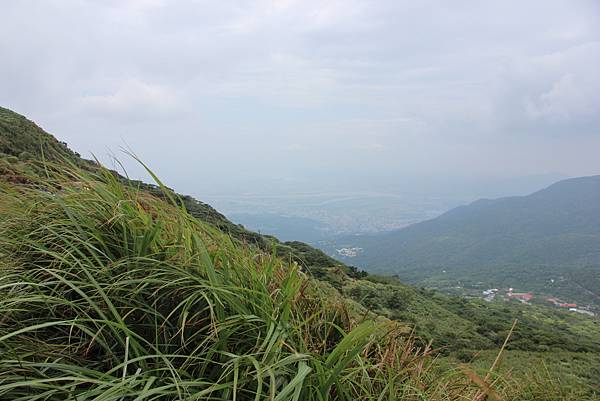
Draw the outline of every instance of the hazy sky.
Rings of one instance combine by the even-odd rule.
[[[26,115],[86,156],[93,152],[102,158],[127,144],[169,183],[181,191],[199,195],[261,182],[302,187],[354,179],[359,187],[379,180],[401,186],[403,176],[414,180],[506,178],[545,174],[579,175],[600,174],[600,1],[387,1],[301,1],[22,0],[2,2],[0,33],[0,104]]]

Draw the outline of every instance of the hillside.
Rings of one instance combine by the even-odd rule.
[[[600,194],[600,175],[565,180],[527,196],[477,201],[467,206],[458,207],[434,219],[413,225],[403,229],[377,235],[346,238],[336,242],[336,246],[360,247],[364,250],[356,257],[348,260],[369,270],[397,274],[402,280],[423,285],[455,286],[458,282],[474,284],[481,281],[487,288],[500,287],[514,287],[525,291],[533,290],[600,304]]]
[[[484,376],[516,317],[519,321],[507,349],[512,358],[558,358],[549,368],[572,367],[560,374],[561,385],[553,390],[556,397],[591,400],[600,391],[597,368],[600,364],[600,328],[596,320],[533,306],[493,304],[453,297],[403,284],[394,278],[373,276],[337,261],[304,243],[279,241],[236,226],[210,206],[160,185],[130,181],[78,156],[60,144],[56,155],[46,157],[53,150],[36,151],[36,143],[59,143],[32,122],[5,109],[0,110],[0,141],[8,145],[0,159],[0,309],[0,351],[0,398],[26,397],[32,386],[41,399],[65,399],[69,390],[81,400],[86,386],[95,388],[90,397],[112,392],[161,400],[175,386],[185,393],[205,390],[216,399],[230,399],[237,380],[241,389],[238,399],[252,399],[263,390],[297,395],[296,399],[313,399],[320,390],[322,399],[376,399],[386,390],[390,397],[456,399],[458,393],[472,400],[479,387],[459,370],[457,362],[469,362]],[[551,373],[526,371],[515,377],[498,376],[497,389],[508,399],[541,399],[556,378]],[[190,378],[208,370],[207,382],[197,383]],[[195,335],[192,328],[204,325],[212,327]],[[430,341],[439,360],[430,359]],[[411,388],[422,388],[421,395],[409,393]],[[70,167],[59,161],[66,153]],[[40,381],[38,386],[26,381],[32,377]],[[150,355],[143,344],[154,344]],[[38,161],[41,155],[57,163]],[[151,319],[165,320],[159,328]],[[386,349],[397,350],[392,355],[381,353]],[[130,357],[126,341],[133,341]],[[278,377],[267,384],[269,373]],[[67,384],[49,385],[54,379]],[[182,376],[173,382],[168,376]]]
[[[8,109],[0,107],[0,157],[8,163],[2,165],[0,172],[5,178],[17,182],[25,180],[21,173],[36,173],[35,166],[30,162],[43,159],[71,164],[92,172],[97,171],[98,167],[94,161],[84,159],[77,153],[69,149],[66,143],[58,141],[54,136],[46,132],[32,121],[23,116]],[[209,205],[190,196],[174,193],[171,188],[166,189],[175,196],[177,202],[183,205],[190,214],[199,219],[217,227],[222,231],[242,241],[254,244],[265,250],[277,249],[280,254],[291,254],[296,260],[305,257],[306,250],[296,251],[290,244],[282,243],[272,236],[260,235],[246,229],[242,226],[231,222],[222,214]],[[140,188],[156,196],[165,198],[163,191],[158,185],[129,180],[112,170],[113,175],[123,182]],[[310,249],[316,253],[311,258],[325,260],[335,265],[342,265],[315,249]],[[20,168],[16,168],[15,163],[21,163]]]
[[[43,157],[56,160],[57,159],[66,160],[70,162],[76,162],[80,160],[80,156],[68,148],[66,143],[60,142],[53,136],[49,134],[23,116],[4,108],[0,107],[0,154],[5,157],[10,156],[19,158],[23,160],[32,158],[39,159]]]

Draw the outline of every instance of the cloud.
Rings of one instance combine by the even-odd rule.
[[[372,142],[370,143],[363,143],[354,145],[353,148],[358,150],[360,151],[373,152],[377,152],[385,150],[386,148],[383,144],[379,143]]]
[[[600,63],[600,42],[589,42],[565,48],[560,51],[510,60],[504,64],[502,72],[498,75],[495,84],[494,122],[499,126],[517,130],[522,133],[527,132],[536,135],[545,133],[554,135],[559,134],[573,135],[577,134],[598,135],[600,127],[600,77],[596,71]]]
[[[236,172],[262,177],[268,170],[282,168],[303,182],[325,179],[327,170],[357,168],[373,174],[383,171],[404,171],[412,173],[461,175],[562,173],[566,175],[598,173],[600,163],[592,148],[600,139],[600,9],[594,1],[473,2],[469,1],[380,1],[244,0],[223,2],[158,0],[100,1],[71,0],[22,1],[3,4],[3,22],[0,26],[0,103],[29,115],[80,150],[103,154],[106,147],[119,147],[124,139],[169,179],[193,189],[198,183],[198,172],[211,171],[217,183],[235,179]]]
[[[528,99],[526,103],[529,114],[533,119],[547,119],[553,122],[568,122],[576,119],[592,117],[600,113],[600,102],[600,85],[595,84],[591,86],[586,86],[584,82],[578,82],[579,78],[572,74],[566,74],[553,84],[551,89],[547,92],[541,94],[533,101]]]
[[[548,62],[559,64],[556,73],[557,77],[551,82],[549,89],[530,98],[526,99],[530,117],[536,120],[543,119],[558,123],[566,123],[587,120],[595,120],[600,123],[600,77],[596,70],[600,65],[600,41],[583,45],[558,55],[553,55]]]
[[[302,152],[308,150],[308,146],[297,143],[292,143],[286,147],[286,151],[287,150],[291,152]]]
[[[163,118],[169,116],[173,117],[173,114],[179,112],[184,105],[180,103],[175,93],[167,87],[158,85],[154,85],[135,79],[130,79],[119,83],[113,92],[106,94],[83,95],[80,101],[81,107],[90,113],[104,116],[107,118],[114,118],[130,120],[151,120],[157,117]]]

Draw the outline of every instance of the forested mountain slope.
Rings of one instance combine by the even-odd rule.
[[[337,245],[356,246],[364,249],[357,257],[348,260],[369,270],[397,274],[403,279],[413,283],[437,285],[441,282],[483,282],[490,286],[510,286],[525,290],[541,290],[558,295],[572,296],[582,291],[584,285],[587,298],[600,303],[600,175],[565,180],[527,196],[477,201],[469,205],[456,208],[434,219],[416,224],[400,230],[369,236],[350,237],[340,240]]]

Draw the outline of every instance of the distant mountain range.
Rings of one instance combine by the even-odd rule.
[[[332,255],[373,272],[397,274],[403,281],[436,288],[507,286],[600,303],[600,175],[563,180],[528,196],[509,197],[492,200],[484,199],[451,210],[439,217],[398,230],[372,235],[345,237],[323,247]],[[345,257],[334,249],[349,248],[361,248],[354,258]]]

